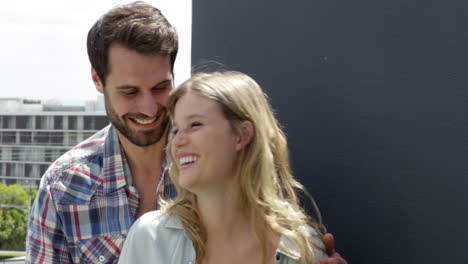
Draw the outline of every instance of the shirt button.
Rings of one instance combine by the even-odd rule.
[[[101,255],[99,258],[99,260],[100,262],[104,262],[106,260],[104,256]]]

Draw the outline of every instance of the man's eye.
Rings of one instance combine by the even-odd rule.
[[[130,91],[132,90],[128,91],[122,91],[122,94],[127,95],[129,96],[137,94],[136,93],[136,91]]]
[[[159,91],[166,89],[168,86],[169,85],[163,85],[161,86],[157,86],[159,87],[154,88],[154,90]]]

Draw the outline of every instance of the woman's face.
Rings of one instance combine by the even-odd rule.
[[[173,125],[172,129],[173,137],[170,143],[172,148],[171,153],[173,159],[179,171],[179,185],[183,188],[195,193],[199,191],[206,191],[207,188],[219,188],[228,183],[232,180],[234,173],[234,166],[238,150],[240,150],[239,137],[233,130],[229,122],[223,115],[220,105],[216,102],[205,97],[196,92],[190,91],[179,99],[175,106]]]

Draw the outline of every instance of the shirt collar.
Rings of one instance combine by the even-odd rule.
[[[130,177],[130,171],[127,164],[126,159],[122,150],[120,144],[115,128],[111,125],[107,126],[108,132],[105,138],[104,151],[103,166],[102,170],[103,180],[103,187],[106,192],[111,192],[124,187],[127,183]]]
[[[125,186],[132,186],[133,184],[132,177],[125,153],[122,148],[116,131],[114,126],[110,125],[108,128],[108,132],[105,141],[103,168],[104,189],[110,192],[114,191]],[[165,174],[167,173],[167,157],[164,157],[159,178],[161,188],[165,188],[163,179]]]

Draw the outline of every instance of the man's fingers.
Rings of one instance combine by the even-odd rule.
[[[346,260],[341,257],[340,254],[339,254],[335,252],[333,255],[329,256],[329,258],[325,258],[317,259],[314,264],[348,264]]]
[[[326,233],[323,238],[323,242],[326,248],[328,258],[324,258],[316,260],[315,263],[318,264],[347,264],[346,260],[343,259],[340,255],[340,254],[335,251],[334,238],[332,234],[330,233]]]
[[[335,261],[337,260],[330,258],[326,258],[328,259],[319,259],[314,263],[319,264],[337,264],[339,263]]]
[[[348,264],[346,260],[344,258],[343,259],[339,253],[335,252],[333,255],[333,259],[334,258],[338,261],[335,263],[340,264]]]
[[[323,238],[323,242],[326,248],[327,254],[328,256],[332,256],[335,252],[334,239],[333,235],[330,233],[326,233]],[[325,262],[323,263],[327,263],[329,262]],[[322,264],[321,262],[320,264]]]

